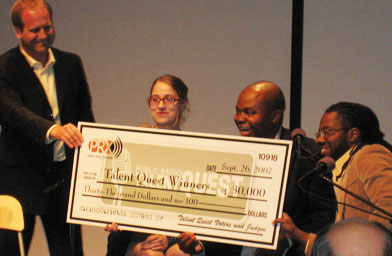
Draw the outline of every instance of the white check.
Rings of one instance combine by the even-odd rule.
[[[200,240],[204,240],[273,249],[277,246],[279,227],[270,223],[282,213],[291,154],[292,142],[285,140],[274,140],[212,134],[162,130],[157,129],[109,125],[81,122],[78,126],[85,140],[82,146],[75,154],[67,218],[67,222],[72,223],[99,226],[103,227],[107,223],[116,222],[121,229],[149,233],[156,233],[175,236],[184,231],[195,233]]]

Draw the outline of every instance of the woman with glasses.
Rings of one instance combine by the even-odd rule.
[[[170,75],[164,75],[159,77],[154,81],[150,91],[150,96],[148,99],[148,103],[152,119],[156,123],[151,127],[162,129],[180,130],[181,124],[185,121],[186,115],[189,111],[189,103],[187,95],[188,91],[188,88],[180,78]]]
[[[202,246],[193,233],[182,233],[176,238],[163,235],[132,232],[126,231],[118,232],[118,225],[114,223],[111,225],[106,225],[105,230],[111,232],[108,239],[108,250],[107,255],[146,256],[182,256],[189,255],[184,252],[195,254],[203,252]],[[146,123],[141,124],[142,127],[149,127],[161,129],[180,130],[181,124],[185,121],[186,115],[189,111],[188,88],[181,79],[172,75],[164,75],[157,78],[153,83],[150,90],[150,95],[147,101],[150,110],[150,114],[154,122],[152,126]]]

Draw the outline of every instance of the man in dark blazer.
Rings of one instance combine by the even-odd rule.
[[[15,33],[20,42],[19,46],[6,52],[0,56],[0,122],[1,126],[0,145],[0,194],[8,194],[16,197],[22,204],[25,220],[24,240],[26,249],[28,250],[34,227],[36,214],[40,216],[44,227],[51,255],[83,255],[80,226],[66,224],[66,214],[74,148],[80,147],[84,139],[76,126],[79,121],[94,121],[91,105],[91,97],[80,57],[51,47],[55,37],[51,7],[43,0],[18,0],[12,8],[11,13]],[[18,255],[17,233],[9,231],[1,231],[0,255]]]
[[[298,180],[314,168],[319,150],[313,139],[303,138],[302,148],[296,150],[302,151],[300,155],[294,149],[292,156],[287,184],[286,193],[283,211],[289,214],[293,219],[296,225],[308,230],[315,230],[316,232],[324,226],[334,222],[336,206],[333,187],[317,176],[312,176],[304,180],[302,186],[308,191],[312,193],[312,195],[302,190],[298,185]],[[282,127],[283,118],[285,107],[285,99],[282,90],[274,83],[267,81],[258,81],[246,87],[241,93],[238,98],[234,120],[242,136],[246,136],[263,138],[291,140],[291,131]],[[299,248],[301,244],[289,242],[287,239],[283,238],[278,242],[278,251],[266,250],[256,250],[244,247],[242,255],[249,255],[252,253],[256,255],[293,255],[298,256],[303,254],[303,248]],[[326,199],[321,201],[318,197]]]

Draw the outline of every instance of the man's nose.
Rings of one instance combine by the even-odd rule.
[[[241,123],[245,122],[245,117],[244,113],[236,113],[234,119],[236,122]]]
[[[316,143],[320,145],[325,143],[325,140],[323,135],[321,134],[315,139]]]
[[[39,39],[46,39],[48,37],[48,33],[43,29],[42,28],[38,31],[37,35]]]

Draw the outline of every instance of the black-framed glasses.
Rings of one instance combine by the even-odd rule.
[[[324,128],[317,131],[314,135],[317,140],[320,136],[327,137],[331,136],[337,132],[341,130],[348,130],[351,128],[347,127],[343,127],[345,128],[334,129],[332,128]]]
[[[159,97],[153,96],[148,99],[149,104],[152,105],[159,105],[160,101],[164,101],[162,102],[166,105],[173,105],[180,101],[180,98],[168,97],[161,98]]]

